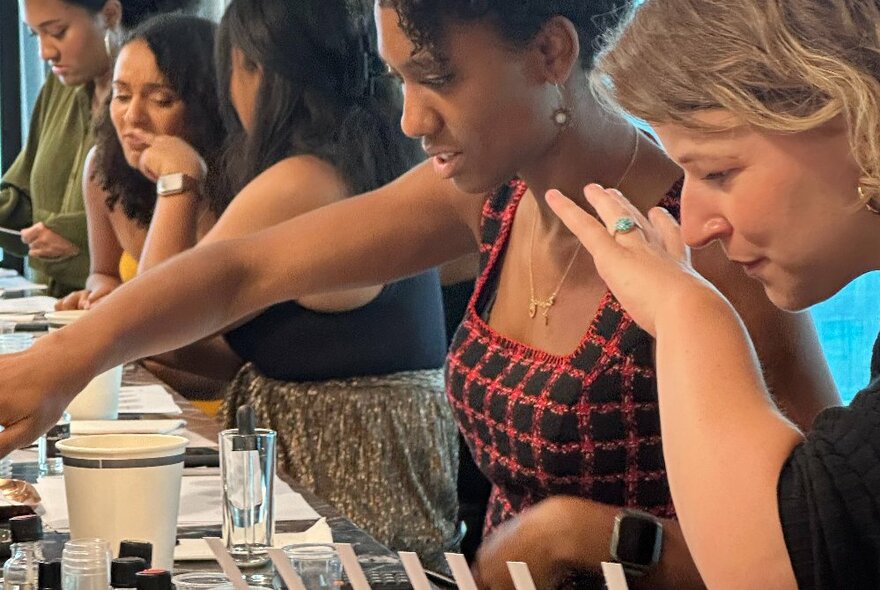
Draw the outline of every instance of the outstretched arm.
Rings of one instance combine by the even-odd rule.
[[[427,269],[475,250],[482,197],[460,193],[452,184],[436,177],[429,165],[421,165],[396,181],[372,193],[321,208],[256,234],[191,249],[147,272],[118,289],[100,305],[76,323],[40,339],[28,352],[0,358],[0,422],[7,430],[0,434],[0,455],[36,437],[56,420],[69,400],[86,384],[91,376],[121,363],[171,350],[217,332],[247,314],[284,300],[296,299],[310,293],[380,284]]]

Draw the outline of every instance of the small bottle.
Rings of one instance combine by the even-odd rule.
[[[41,561],[38,565],[38,590],[61,590],[61,561],[56,559],[48,561]]]
[[[110,583],[110,566],[111,554],[108,541],[100,539],[77,539],[66,542],[62,554],[62,590],[108,590]]]
[[[171,590],[172,585],[170,572],[162,569],[149,569],[136,573],[136,586],[137,590]]]
[[[12,517],[9,522],[12,536],[12,556],[3,567],[3,584],[4,590],[37,590],[38,576],[38,562],[43,561],[42,546],[42,525],[39,516],[35,515]]]
[[[49,475],[57,475],[63,473],[63,466],[62,459],[59,452],[56,447],[56,443],[70,437],[70,417],[69,413],[65,411],[60,419],[52,428],[39,438],[38,443],[38,454],[39,470],[40,476]]]
[[[115,589],[120,588],[136,588],[136,574],[147,569],[146,561],[140,557],[120,557],[112,560],[111,565],[111,587]]]
[[[122,540],[120,543],[118,557],[140,557],[147,563],[145,569],[151,568],[152,552],[152,544],[146,541],[128,540]]]

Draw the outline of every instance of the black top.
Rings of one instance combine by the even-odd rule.
[[[828,409],[820,414],[806,440],[795,449],[783,468],[777,489],[780,515],[786,543],[799,588],[807,590],[841,588],[851,590],[880,588],[880,336],[875,343],[871,367],[872,382],[846,407]]]
[[[285,302],[271,307],[252,320],[226,334],[226,340],[241,358],[253,363],[264,376],[284,381],[315,381],[371,375],[381,375],[404,371],[438,368],[442,366],[446,352],[443,311],[437,272],[432,270],[385,286],[377,297],[369,303],[351,311],[327,313],[309,310],[294,302]]]

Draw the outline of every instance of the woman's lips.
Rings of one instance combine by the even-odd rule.
[[[462,164],[462,156],[460,152],[435,152],[432,156],[432,160],[434,168],[438,175],[445,179],[453,178],[460,171]]]

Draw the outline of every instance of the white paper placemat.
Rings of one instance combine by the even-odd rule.
[[[280,548],[290,544],[313,543],[333,543],[332,531],[324,518],[320,518],[315,524],[305,531],[297,533],[280,533],[276,532],[273,536],[273,547]],[[213,560],[214,556],[206,542],[202,539],[180,539],[174,551],[174,561],[199,560]]]
[[[39,290],[46,289],[48,285],[35,283],[20,276],[14,276],[10,277],[0,277],[0,289],[2,289],[6,292],[16,292],[28,290]]]
[[[53,311],[57,299],[47,296],[34,296],[32,297],[25,297],[0,300],[0,313],[27,314],[39,313]]]
[[[177,415],[182,414],[182,410],[175,402],[173,397],[163,386],[156,384],[152,385],[143,385],[123,386],[120,391],[119,404],[119,413],[146,414],[162,414]]]
[[[70,422],[71,435],[120,434],[167,434],[185,426],[186,421],[182,419],[152,420],[74,420]]]
[[[222,524],[222,512],[221,508],[222,494],[221,480],[219,475],[207,475],[205,476],[186,476],[182,478],[178,523],[180,527],[210,526]],[[46,511],[43,518],[45,525],[57,531],[69,531],[69,523],[63,476],[43,477],[35,486],[42,499],[42,504]],[[315,520],[319,518],[318,513],[297,493],[277,477],[274,482],[275,492],[275,521],[294,520]]]

